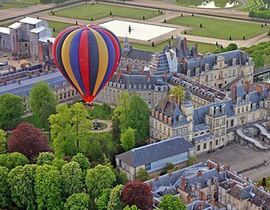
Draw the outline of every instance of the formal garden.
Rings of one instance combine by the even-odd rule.
[[[240,40],[252,38],[264,33],[268,31],[269,27],[264,25],[253,23],[246,22],[244,23],[240,21],[235,21],[222,19],[218,19],[200,16],[195,16],[190,15],[186,16],[180,16],[167,21],[167,23],[172,24],[186,26],[190,27],[190,30],[186,30],[184,34],[206,37],[222,39],[229,40]]]
[[[95,20],[110,16],[122,17],[126,18],[139,19],[148,19],[152,18],[161,14],[160,11],[151,9],[143,9],[130,7],[122,6],[117,6],[109,4],[103,4],[100,3],[96,4],[84,4],[77,6],[64,9],[56,11],[52,14],[59,16],[78,19],[89,20]]]

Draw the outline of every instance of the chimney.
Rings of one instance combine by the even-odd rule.
[[[259,93],[263,92],[262,91],[262,87],[260,85],[256,85],[256,91]]]
[[[236,98],[236,85],[233,85],[231,89],[232,99],[235,100]]]
[[[250,82],[246,80],[245,79],[244,86],[245,90],[248,94],[249,93],[250,87]]]
[[[186,182],[186,177],[182,176],[184,177],[181,177],[181,190],[183,190],[184,191],[186,187],[187,183],[186,184],[187,180]]]
[[[206,196],[204,192],[202,191],[200,191],[200,200],[205,201],[206,201]]]
[[[216,167],[216,169],[219,173],[221,170],[220,171],[221,168],[220,163],[218,163]]]
[[[204,173],[200,170],[196,173],[198,174],[196,175],[201,177],[203,174]]]

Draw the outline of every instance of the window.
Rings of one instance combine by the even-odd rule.
[[[216,140],[216,145],[218,145],[218,140]]]
[[[151,163],[147,163],[146,165],[145,163],[145,170],[147,171],[151,170]]]
[[[200,151],[200,145],[197,146],[197,151]]]
[[[203,148],[204,149],[206,149],[206,143],[204,143]]]
[[[234,126],[234,120],[231,120],[231,126]]]

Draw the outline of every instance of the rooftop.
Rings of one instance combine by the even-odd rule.
[[[30,17],[26,17],[24,18],[19,21],[20,23],[24,23],[34,25],[42,21],[42,20]]]
[[[0,33],[6,34],[10,34],[10,29],[6,27],[0,27]]]
[[[30,31],[30,32],[35,33],[39,33],[47,28],[43,27],[45,26],[42,26],[35,28],[31,30]]]
[[[133,167],[137,167],[145,164],[163,159],[169,157],[187,152],[193,147],[192,143],[191,143],[187,141],[183,138],[177,137],[166,140],[163,140],[159,142],[147,145],[127,151],[127,152],[118,155],[115,157],[123,161],[129,165]]]
[[[8,27],[12,29],[16,29],[20,28],[21,24],[22,23],[16,22],[12,24],[8,26]]]

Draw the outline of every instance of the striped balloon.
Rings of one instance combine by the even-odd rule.
[[[121,57],[121,51],[120,44],[116,36],[111,32],[105,28],[94,25],[90,25],[86,26],[75,26],[67,28],[57,36],[53,46],[53,55],[55,63],[63,75],[69,82],[80,94],[85,102],[90,103],[94,100],[97,95],[107,83],[113,75],[117,68]]]

